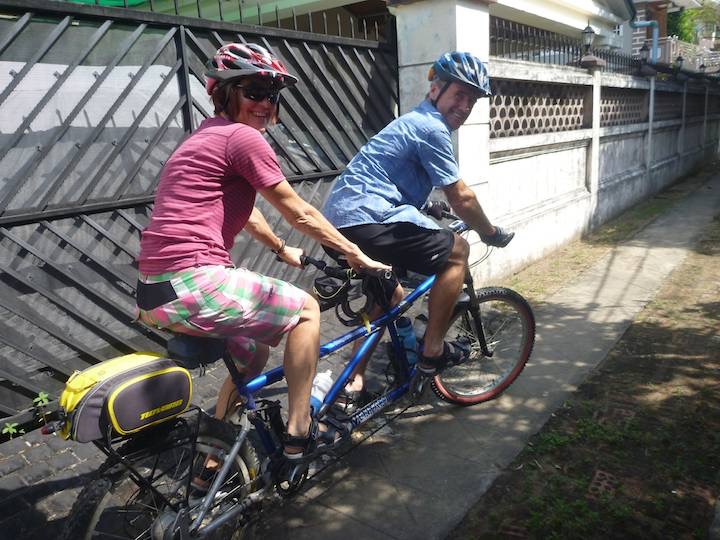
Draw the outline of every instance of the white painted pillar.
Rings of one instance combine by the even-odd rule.
[[[707,142],[708,136],[707,130],[708,122],[708,117],[709,95],[709,84],[707,81],[705,84],[704,109],[702,138],[703,154],[703,159],[705,156],[705,152],[707,151],[708,141]]]
[[[495,0],[388,0],[388,6],[396,18],[397,30],[400,101],[400,114],[407,113],[423,100],[429,88],[428,72],[433,63],[443,53],[454,50],[470,52],[486,63],[489,57],[489,14],[488,5]],[[462,179],[475,189],[482,201],[490,196],[487,182],[489,163],[489,98],[478,101],[467,121],[453,136]]]
[[[601,99],[602,77],[600,69],[596,68],[592,70],[592,88],[590,94],[590,99],[591,103],[586,103],[591,113],[591,137],[590,144],[587,150],[586,159],[586,188],[590,196],[589,205],[586,220],[586,226],[588,229],[593,228],[595,221],[595,216],[598,203],[600,184],[600,137]]]
[[[594,69],[592,75],[593,77],[592,82],[593,86],[592,97],[592,128],[590,174],[589,177],[589,190],[593,198],[596,198],[599,190],[600,176],[600,135],[601,127],[600,123],[601,113],[601,94],[602,82],[600,69]]]
[[[648,121],[648,130],[646,144],[645,171],[646,181],[646,185],[650,185],[651,176],[653,167],[653,129],[655,105],[655,87],[656,77],[652,76],[650,79],[649,100]]]

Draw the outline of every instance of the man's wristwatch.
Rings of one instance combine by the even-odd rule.
[[[283,252],[286,246],[286,240],[282,238],[280,247],[277,249],[271,249],[271,252],[277,255],[278,255]]]

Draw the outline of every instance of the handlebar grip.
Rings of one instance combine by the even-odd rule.
[[[345,268],[329,266],[327,264],[324,260],[315,259],[309,256],[301,255],[300,259],[301,263],[304,267],[311,265],[320,270],[328,276],[343,280],[352,279],[359,279],[362,274],[371,275],[387,279],[391,279],[393,274],[391,270],[371,271],[367,271],[359,274],[351,268]]]
[[[443,218],[446,214],[450,212],[450,207],[446,202],[442,201],[428,201],[425,208],[425,212],[432,217],[439,220]]]
[[[324,260],[315,259],[309,256],[305,255],[300,255],[300,261],[303,267],[307,267],[309,265],[315,266],[318,270],[324,270],[327,264]]]

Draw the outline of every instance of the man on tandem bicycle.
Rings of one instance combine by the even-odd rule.
[[[427,329],[419,347],[419,369],[429,376],[448,362],[461,360],[467,351],[443,340],[467,270],[469,251],[468,242],[451,231],[442,228],[420,211],[434,188],[442,189],[453,211],[491,246],[505,247],[514,235],[492,224],[486,216],[475,194],[460,178],[450,134],[466,121],[478,99],[491,95],[490,82],[485,65],[472,54],[454,51],[442,55],[429,70],[430,88],[425,100],[412,111],[393,121],[364,145],[336,182],[322,212],[341,233],[374,259],[425,275],[437,274],[436,280],[430,292]],[[344,403],[351,410],[369,399],[364,387],[364,375],[369,353],[345,389]],[[386,288],[392,292],[392,305],[397,304],[403,296],[402,286],[396,280]]]

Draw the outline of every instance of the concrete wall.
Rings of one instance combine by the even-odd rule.
[[[586,111],[586,117],[594,119],[585,129],[489,139],[489,173],[476,191],[493,221],[517,231],[516,240],[505,250],[496,250],[488,264],[476,268],[484,280],[515,270],[603,223],[694,170],[709,158],[717,154],[720,128],[720,114],[651,122],[647,121],[607,127],[599,127],[600,115]],[[523,83],[541,81],[592,87],[593,76],[574,67],[549,66],[490,58],[490,68],[493,78],[510,79]],[[613,74],[597,73],[600,83],[598,90],[589,93],[584,107],[594,109],[600,106],[602,92],[609,92],[616,87],[644,92],[649,102],[652,84],[649,80]],[[687,92],[686,84],[658,83],[663,92]],[[597,181],[593,180],[592,157],[595,146],[598,152]],[[720,99],[716,89],[706,89],[708,102]],[[476,255],[484,251],[483,244],[475,242]]]
[[[397,18],[398,54],[401,114],[410,110],[422,100],[428,88],[426,72],[436,57],[450,49],[470,51],[487,62],[499,97],[480,99],[467,123],[455,133],[456,154],[463,180],[474,189],[488,216],[495,223],[516,230],[515,240],[504,250],[496,250],[491,258],[473,269],[478,278],[485,280],[514,271],[608,220],[683,176],[717,153],[720,124],[720,91],[716,88],[595,71],[568,66],[548,65],[489,57],[490,15],[574,35],[589,22],[608,44],[613,25],[622,23],[627,13],[611,13],[602,3],[530,0],[396,0],[388,3]],[[533,129],[504,129],[501,124],[516,122],[522,114],[522,121],[534,117]],[[475,260],[485,252],[485,247],[474,234],[469,236]],[[544,128],[536,128],[539,119]]]

